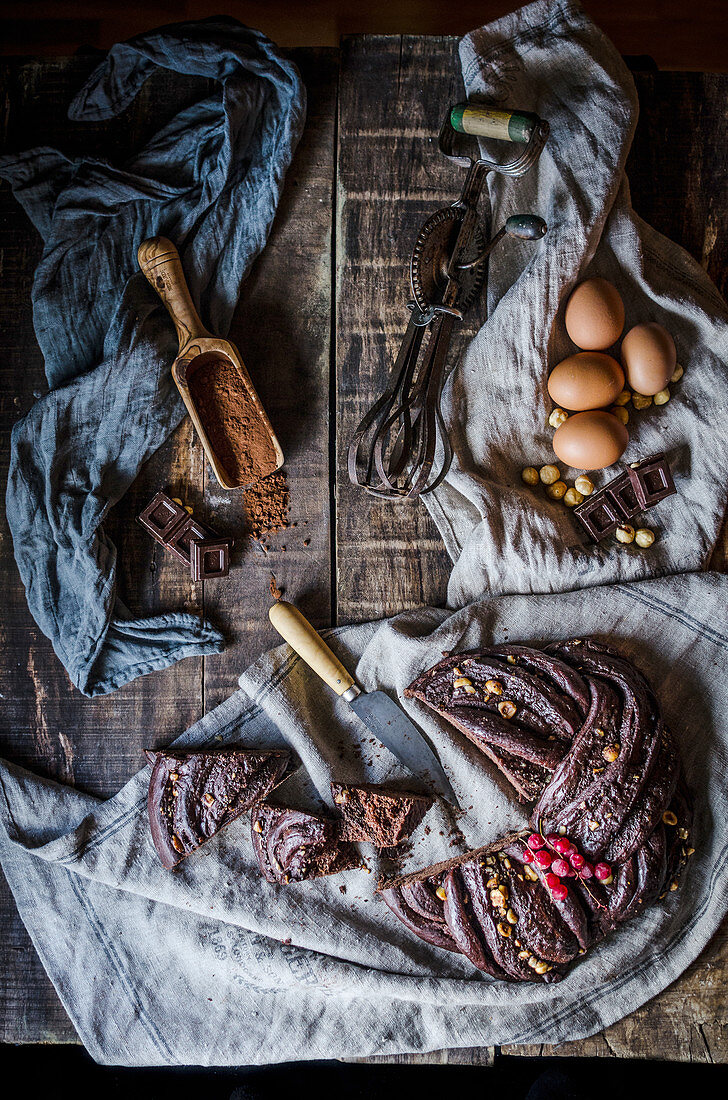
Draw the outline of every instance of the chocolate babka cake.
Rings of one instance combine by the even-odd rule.
[[[393,912],[423,940],[465,954],[480,969],[507,980],[560,981],[569,965],[592,944],[678,885],[679,870],[693,850],[689,846],[692,811],[675,745],[664,725],[657,702],[643,675],[618,650],[591,640],[574,640],[538,650],[510,644],[446,658],[414,681],[404,694],[417,697],[459,729],[495,763],[523,800],[535,801],[528,831],[385,884],[380,893]]]
[[[380,848],[395,847],[412,835],[435,800],[429,796],[373,784],[351,785],[331,783],[332,799],[341,818],[340,832],[343,840],[371,843]]]
[[[330,875],[361,865],[361,861],[352,845],[340,838],[340,824],[337,820],[286,807],[280,807],[261,802],[254,807],[251,819],[251,830],[254,849],[262,873],[269,883],[282,884]]]
[[[208,840],[253,804],[271,792],[285,777],[291,765],[291,753],[285,750],[259,750],[219,749],[196,752],[158,751],[145,750],[146,757],[153,766],[150,780],[147,803],[152,840],[164,866],[171,870],[186,856]]]

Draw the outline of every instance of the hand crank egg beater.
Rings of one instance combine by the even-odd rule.
[[[408,303],[411,315],[402,344],[383,393],[366,414],[352,437],[348,453],[348,474],[352,483],[379,497],[397,500],[411,499],[433,490],[444,479],[452,460],[452,450],[444,424],[440,405],[447,355],[455,321],[461,321],[483,287],[489,254],[505,236],[534,241],[543,237],[548,229],[543,219],[533,214],[514,214],[488,242],[479,223],[477,207],[489,171],[517,177],[524,175],[538,159],[549,133],[548,124],[532,113],[494,109],[465,102],[449,109],[439,135],[439,150],[454,163],[468,169],[462,193],[452,205],[436,211],[419,230],[410,261],[410,278],[413,300]],[[462,134],[526,145],[519,157],[505,163],[462,151]]]

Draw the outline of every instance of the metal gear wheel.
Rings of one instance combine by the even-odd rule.
[[[442,296],[447,282],[446,270],[465,212],[455,207],[439,209],[422,227],[416,240],[410,263],[410,277],[413,296],[418,307],[423,313],[442,302]],[[464,313],[472,305],[483,286],[486,270],[486,261],[460,273],[460,290],[456,304],[457,309]],[[486,247],[480,228],[476,226],[463,262],[475,259]]]

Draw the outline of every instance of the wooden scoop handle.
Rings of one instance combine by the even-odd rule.
[[[319,677],[340,696],[348,690],[355,686],[355,681],[335,656],[314,628],[296,607],[285,601],[279,600],[269,610],[269,617],[272,624],[278,632]]]
[[[174,323],[178,338],[180,351],[193,339],[210,335],[202,324],[191,299],[177,249],[171,241],[164,237],[156,237],[145,240],[138,249],[138,258],[139,266],[149,282],[157,292],[167,308]]]

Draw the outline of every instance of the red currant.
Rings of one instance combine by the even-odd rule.
[[[556,851],[563,854],[569,851],[572,847],[572,843],[567,837],[558,837],[554,843],[554,847]]]
[[[564,884],[560,883],[552,888],[551,892],[555,899],[561,901],[565,900],[568,894],[568,889]]]
[[[603,862],[595,864],[594,873],[597,879],[603,881],[612,877],[612,873],[611,866]]]
[[[552,862],[552,857],[551,853],[544,849],[540,849],[535,856],[535,860],[542,868],[546,868],[550,866]]]
[[[552,870],[561,877],[568,877],[574,874],[570,866],[565,860],[559,858],[552,861]]]
[[[546,842],[551,845],[555,847],[556,842],[560,839],[558,834],[551,833],[546,835]]]
[[[527,848],[521,853],[521,859],[523,863],[531,863],[533,860],[533,853]]]
[[[545,842],[542,836],[536,833],[532,833],[527,839],[527,843],[530,848],[535,851],[543,848]]]
[[[560,884],[560,880],[556,874],[550,872],[545,875],[545,881],[548,887],[551,888]]]
[[[578,871],[579,877],[586,879],[593,877],[594,871],[593,865],[586,861],[585,861],[582,866]]]
[[[568,852],[568,858],[571,865],[576,871],[582,868],[586,862],[583,856],[577,852]]]

